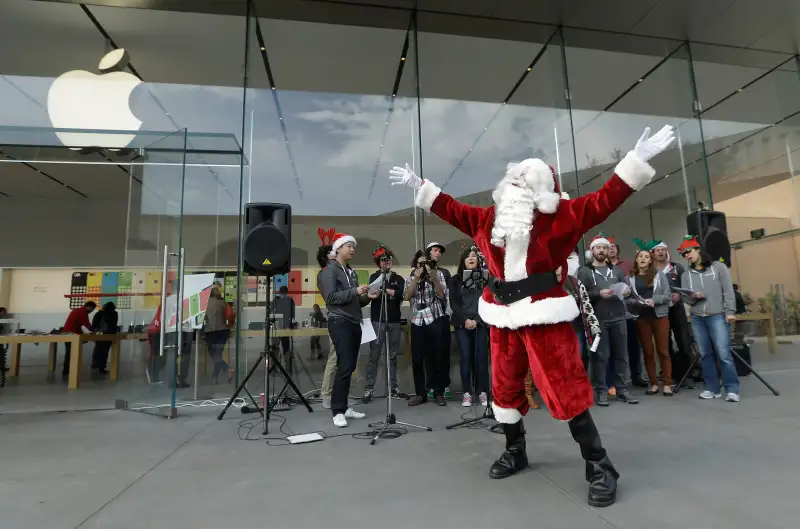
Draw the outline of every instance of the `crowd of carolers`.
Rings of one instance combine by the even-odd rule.
[[[580,307],[580,315],[571,323],[578,339],[582,361],[595,391],[595,404],[604,408],[614,401],[636,405],[640,400],[631,392],[632,387],[645,388],[644,395],[672,397],[679,382],[691,390],[697,380],[705,382],[700,399],[724,398],[731,402],[739,402],[739,382],[731,351],[729,323],[745,308],[725,264],[709,260],[693,237],[684,239],[677,251],[685,264],[674,261],[665,242],[633,240],[638,247],[630,260],[622,259],[620,245],[612,238],[600,234],[593,238],[583,260],[575,249],[568,260],[568,270],[556,270],[559,283],[565,273],[564,287]],[[379,362],[385,349],[389,354],[391,397],[408,398],[409,407],[432,401],[443,407],[452,396],[450,373],[451,340],[454,336],[458,347],[463,406],[488,405],[490,388],[488,343],[490,329],[478,314],[478,301],[488,280],[484,259],[476,245],[463,248],[455,275],[438,263],[446,247],[434,241],[414,255],[409,278],[392,272],[396,257],[386,246],[378,246],[372,257],[377,268],[368,281],[372,283],[384,276],[386,297],[359,294],[358,310],[346,316],[335,304],[330,307],[329,318],[349,317],[354,325],[360,318],[360,308],[369,303],[371,320],[377,339],[371,342],[362,403],[373,401]],[[397,375],[397,355],[401,345],[401,305],[404,300],[410,303],[409,315],[414,393],[410,398],[400,390]],[[323,406],[331,409],[336,375],[336,352],[332,341],[322,387]],[[530,408],[540,408],[530,372],[525,383]],[[330,244],[322,244],[318,258],[323,271],[329,263]],[[320,325],[328,322],[317,304],[311,317]],[[339,375],[348,386],[352,370]],[[700,356],[699,369],[692,371],[697,350]],[[321,358],[319,342],[311,353]],[[349,359],[353,371],[357,359]],[[366,284],[358,287],[368,293]]]

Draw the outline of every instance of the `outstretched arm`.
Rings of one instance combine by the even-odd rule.
[[[633,193],[645,187],[655,175],[655,170],[647,163],[653,157],[668,148],[675,141],[674,132],[672,126],[666,126],[650,138],[648,126],[634,148],[618,163],[611,178],[597,191],[577,198],[567,202],[570,213],[577,222],[581,235],[604,221],[626,201]]]
[[[406,164],[405,168],[395,167],[389,172],[392,185],[405,185],[418,191],[415,202],[416,206],[430,211],[466,235],[473,237],[479,227],[492,212],[494,208],[484,208],[466,205],[457,201],[452,197],[441,192],[441,189],[431,182],[420,178]]]

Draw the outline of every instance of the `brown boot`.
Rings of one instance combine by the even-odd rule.
[[[537,402],[534,397],[534,390],[535,388],[533,382],[531,371],[529,370],[525,380],[525,391],[528,401],[530,409],[538,409],[541,407]]]

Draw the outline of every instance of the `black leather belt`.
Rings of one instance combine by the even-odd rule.
[[[542,273],[534,274],[524,279],[518,281],[506,282],[494,277],[489,280],[488,287],[498,301],[504,305],[508,305],[520,300],[543,293],[559,285],[555,272]]]

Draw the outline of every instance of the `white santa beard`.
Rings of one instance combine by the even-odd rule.
[[[495,193],[496,203],[496,215],[492,235],[492,244],[499,247],[505,247],[504,266],[504,280],[509,281],[514,281],[526,278],[528,274],[526,269],[528,247],[530,242],[530,233],[534,217],[534,202],[532,194],[527,190],[501,183]]]
[[[532,194],[528,189],[524,189],[501,182],[493,194],[496,206],[494,225],[491,234],[491,243],[499,248],[505,246],[507,238],[518,237],[522,235],[527,237],[532,227],[535,205]]]

